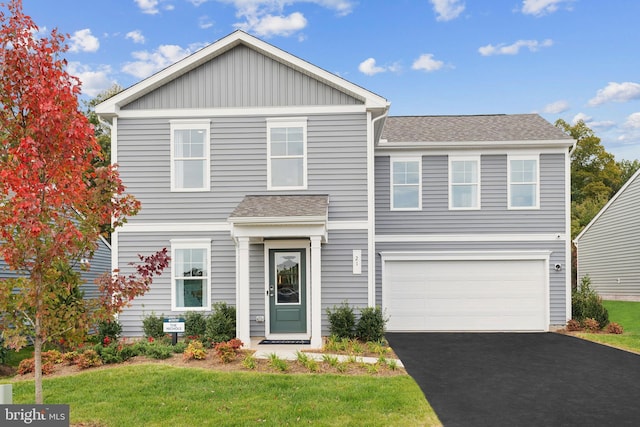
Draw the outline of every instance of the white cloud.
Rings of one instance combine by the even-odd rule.
[[[98,38],[92,35],[90,29],[84,29],[76,31],[71,37],[70,40],[71,42],[69,50],[71,52],[96,52],[99,48],[100,44]]]
[[[521,10],[523,14],[527,14],[537,16],[541,16],[552,13],[557,11],[561,3],[569,3],[574,0],[523,0],[523,4]]]
[[[584,123],[588,123],[592,121],[593,119],[592,117],[580,112],[574,116],[572,120],[572,124],[576,124],[580,121],[582,120]]]
[[[202,45],[193,45],[185,48],[175,45],[160,45],[154,52],[146,51],[138,51],[131,53],[136,61],[126,63],[122,68],[122,71],[141,79],[145,78],[163,69],[184,58],[202,47]]]
[[[412,67],[413,70],[422,70],[428,72],[436,71],[440,69],[444,66],[444,62],[434,59],[433,54],[423,54],[413,62]]]
[[[593,117],[589,116],[584,113],[580,112],[580,113],[576,114],[572,120],[572,124],[577,124],[581,120],[589,127],[592,129],[607,129],[616,126],[616,122],[608,120],[598,121],[594,121]]]
[[[206,3],[209,0],[187,0],[195,6],[198,7],[202,4]]]
[[[640,99],[640,84],[631,82],[615,83],[617,82],[609,82],[605,88],[598,90],[597,95],[588,102],[588,106],[597,106],[607,102],[626,102],[637,99]]]
[[[158,6],[159,2],[159,0],[135,0],[136,3],[143,13],[148,14],[158,14],[159,12]]]
[[[640,112],[635,112],[628,116],[624,126],[635,129],[640,129]]]
[[[368,58],[359,64],[358,70],[364,74],[370,76],[387,71],[387,69],[376,65],[376,60],[373,58]]]
[[[126,39],[130,39],[135,43],[140,44],[144,44],[145,42],[145,38],[141,31],[139,30],[135,30],[127,33],[125,37]]]
[[[208,16],[204,15],[205,16],[200,16],[198,19],[198,25],[200,29],[206,29],[210,28],[214,25],[214,21],[211,20]]]
[[[495,45],[488,44],[490,45],[483,46],[478,49],[479,53],[484,56],[501,55],[515,55],[519,53],[520,49],[527,48],[532,52],[536,52],[541,48],[549,47],[553,45],[553,41],[551,39],[547,39],[541,42],[534,40],[519,40],[510,45],[502,44]]]
[[[436,21],[447,21],[452,20],[456,18],[463,12],[465,8],[465,4],[460,2],[460,0],[430,0],[436,13]]]
[[[288,36],[305,28],[307,24],[307,20],[301,12],[294,12],[287,16],[277,16],[268,14],[256,19],[249,19],[246,23],[236,24],[236,27],[245,31],[250,32],[262,37],[281,36]]]
[[[543,112],[545,113],[554,114],[558,114],[566,111],[570,108],[569,103],[565,100],[560,100],[555,102],[548,104],[543,108]]]
[[[77,62],[69,62],[67,68],[67,72],[71,75],[79,78],[82,83],[82,93],[89,96],[95,96],[106,89],[112,86],[115,82],[110,76],[112,72],[111,68],[107,64],[96,69],[92,69],[88,66]]]

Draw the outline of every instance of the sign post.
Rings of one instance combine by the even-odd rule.
[[[165,318],[163,324],[163,333],[172,333],[172,345],[177,345],[178,333],[185,333],[185,318]]]

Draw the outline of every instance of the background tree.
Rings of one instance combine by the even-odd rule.
[[[138,200],[126,194],[116,169],[106,164],[92,126],[78,108],[80,82],[65,71],[66,61],[59,56],[66,51],[65,37],[54,30],[46,37],[37,38],[38,28],[31,19],[23,13],[21,0],[12,0],[0,14],[0,243],[0,252],[10,269],[21,274],[19,278],[0,282],[0,319],[3,336],[11,347],[18,348],[26,344],[26,335],[33,339],[35,363],[35,402],[42,403],[42,371],[41,354],[43,344],[63,335],[70,338],[83,337],[89,320],[118,311],[132,298],[145,292],[152,277],[162,271],[169,261],[165,251],[142,261],[143,265],[129,278],[105,276],[102,283],[103,302],[115,302],[101,308],[83,300],[78,293],[78,274],[71,268],[82,258],[90,258],[96,249],[103,223],[119,226],[139,210]]]
[[[101,92],[92,99],[83,102],[85,106],[85,114],[94,128],[94,134],[103,152],[103,158],[100,165],[105,166],[111,163],[111,148],[110,127],[100,120],[98,116],[95,112],[95,106],[109,98],[117,94],[124,89],[118,84],[113,84],[111,87]]]

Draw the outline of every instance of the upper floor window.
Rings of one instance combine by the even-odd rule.
[[[516,209],[535,209],[539,207],[539,162],[537,156],[509,156],[508,161],[508,174],[509,180],[508,189],[509,193],[508,197],[509,203],[509,208]]]
[[[399,158],[391,158],[391,210],[421,210],[421,158],[415,158],[407,159]]]
[[[305,189],[307,185],[307,125],[306,118],[290,118],[286,119],[267,119],[268,189]]]
[[[170,122],[171,126],[171,191],[208,191],[210,187],[210,140],[209,136],[210,124],[208,120],[200,121],[176,120]]]
[[[449,157],[449,209],[480,209],[480,156],[472,157]]]
[[[206,310],[210,308],[211,302],[210,291],[211,287],[210,280],[210,253],[211,241],[207,239],[200,239],[196,240],[172,240],[172,286],[171,290],[172,300],[172,311],[183,310]]]

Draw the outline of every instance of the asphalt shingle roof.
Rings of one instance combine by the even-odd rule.
[[[572,138],[537,114],[515,114],[511,115],[478,115],[456,116],[391,116],[386,119],[381,139],[386,139],[389,143],[400,142],[465,142],[480,141],[484,142],[495,141],[556,140],[568,140]]]
[[[329,195],[248,195],[240,202],[231,214],[229,218],[269,218],[292,217],[326,217],[329,203]]]

